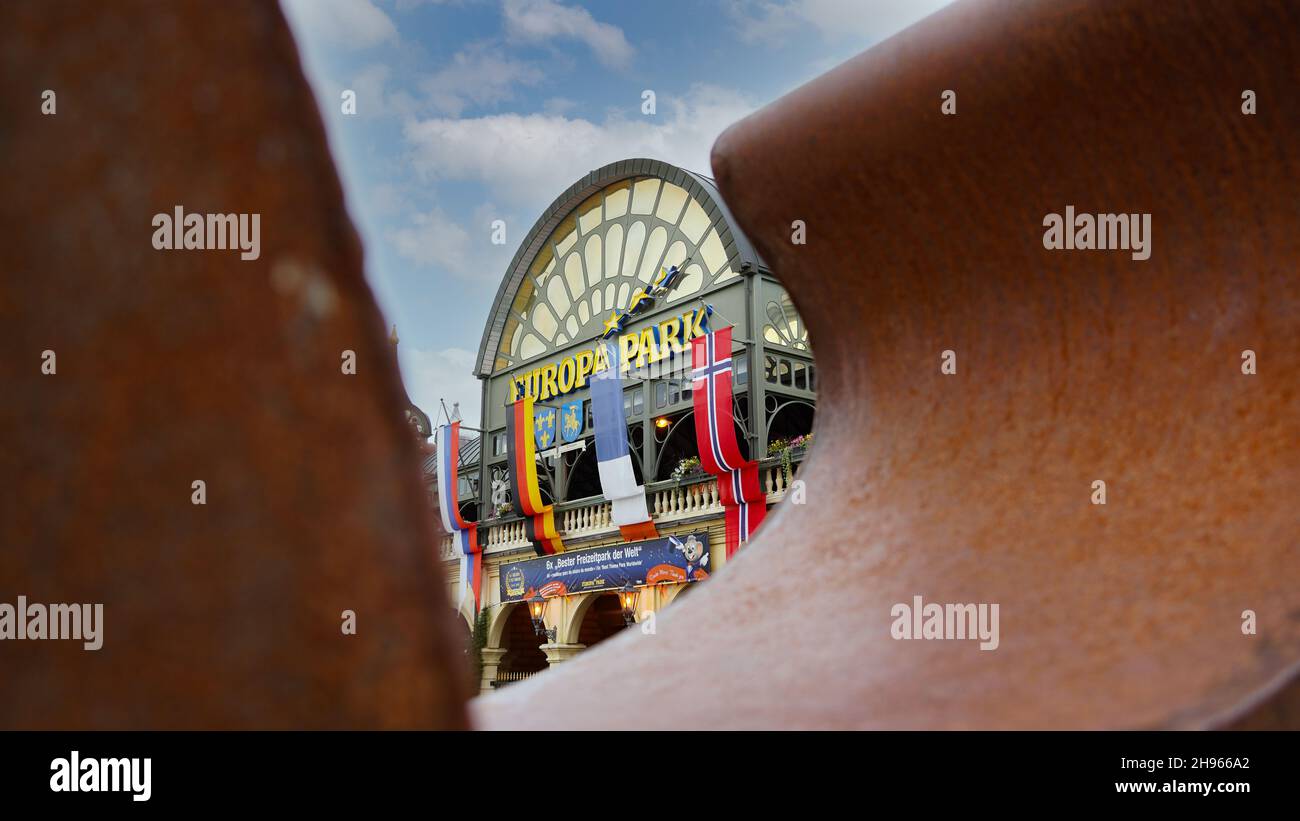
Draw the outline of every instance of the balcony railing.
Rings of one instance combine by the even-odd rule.
[[[494,688],[500,688],[514,682],[525,680],[531,676],[536,675],[536,671],[524,672],[515,671],[511,672],[498,672],[496,676],[489,684]]]
[[[703,474],[694,477],[656,482],[647,486],[647,503],[656,524],[667,524],[723,514],[716,478]],[[617,528],[611,521],[611,504],[600,495],[556,504],[556,524],[564,540],[584,541],[617,532]],[[489,519],[479,525],[479,540],[486,554],[528,547],[523,520],[516,517]],[[760,462],[760,476],[769,502],[777,502],[784,497],[804,456],[800,453],[792,457],[792,471],[788,480],[779,458],[770,458]],[[446,537],[442,546],[443,559],[454,558],[451,538]]]

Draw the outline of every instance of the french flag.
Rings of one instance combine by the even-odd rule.
[[[608,367],[591,376],[591,397],[599,477],[603,495],[611,501],[613,522],[618,525],[625,541],[653,538],[658,535],[647,507],[644,486],[636,483],[628,442],[618,345],[612,341],[604,342]]]
[[[437,460],[436,469],[438,504],[444,530],[452,536],[460,564],[460,594],[457,609],[463,609],[467,597],[472,593],[475,615],[481,610],[482,552],[477,540],[477,523],[465,523],[459,511],[458,489],[459,441],[460,421],[437,427],[435,442]]]

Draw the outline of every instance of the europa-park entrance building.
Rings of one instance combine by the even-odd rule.
[[[442,555],[470,647],[477,643],[484,692],[541,672],[626,628],[653,630],[654,615],[741,552],[737,534],[788,494],[811,438],[818,375],[804,326],[784,289],[737,228],[708,177],[657,161],[632,158],[590,172],[559,196],[535,223],[505,272],[479,346],[475,372],[482,382],[482,419],[460,421],[455,439],[441,426],[425,468],[433,491],[439,474],[456,477],[451,507]]]

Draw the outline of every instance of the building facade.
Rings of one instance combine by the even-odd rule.
[[[627,627],[620,591],[607,588],[546,598],[537,623],[529,606],[512,600],[501,580],[534,556],[522,520],[510,513],[506,429],[507,405],[522,394],[557,412],[554,428],[538,433],[538,472],[542,498],[556,507],[556,523],[567,553],[624,543],[600,489],[587,380],[601,338],[616,339],[624,367],[624,405],[633,467],[660,535],[711,544],[711,572],[725,563],[723,511],[715,479],[699,470],[693,411],[690,340],[710,329],[732,326],[733,387],[737,436],[748,458],[761,460],[761,476],[769,505],[787,496],[811,436],[818,376],[805,329],[786,292],[733,223],[711,179],[655,160],[635,159],[606,165],[579,180],[552,203],[527,235],[505,273],[486,324],[475,367],[483,395],[476,442],[471,420],[464,420],[458,478],[461,515],[479,523],[478,538],[484,552],[483,597],[487,623],[481,642],[482,690],[534,675]],[[652,628],[654,615],[698,580],[647,579],[630,593],[642,629]],[[455,606],[460,588],[458,561],[448,538],[442,551]],[[640,298],[661,272],[675,266],[681,270],[669,289],[652,299]],[[474,619],[472,602],[461,603],[468,643]]]

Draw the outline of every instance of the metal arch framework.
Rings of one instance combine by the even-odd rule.
[[[656,446],[654,456],[654,479],[648,481],[663,481],[658,478],[664,452],[659,446],[667,444],[679,427],[690,420],[693,428],[695,412],[693,408],[689,408],[671,422],[662,439],[655,435]],[[749,414],[742,413],[739,399],[743,396],[749,398],[749,393],[733,394],[733,419],[735,425],[740,431],[744,440],[750,443],[754,442],[754,433],[751,427]],[[760,459],[759,450],[766,447],[766,441],[755,447],[750,455],[750,459]]]
[[[771,403],[772,407],[766,410],[767,425],[765,429],[769,432],[773,422],[780,413],[791,406],[801,405],[816,413],[816,406],[812,401],[802,398],[786,398],[779,394],[768,394],[765,398],[765,403]],[[769,442],[764,442],[761,446],[765,447]]]
[[[526,236],[508,267],[497,292],[478,351],[475,375],[483,379],[491,374],[511,306],[529,268],[553,231],[588,197],[610,184],[634,177],[657,177],[681,187],[704,208],[711,220],[717,220],[719,233],[729,265],[738,272],[767,269],[744,234],[734,227],[734,220],[722,201],[712,179],[658,160],[641,158],[618,161],[596,169],[577,181],[551,203]]]

